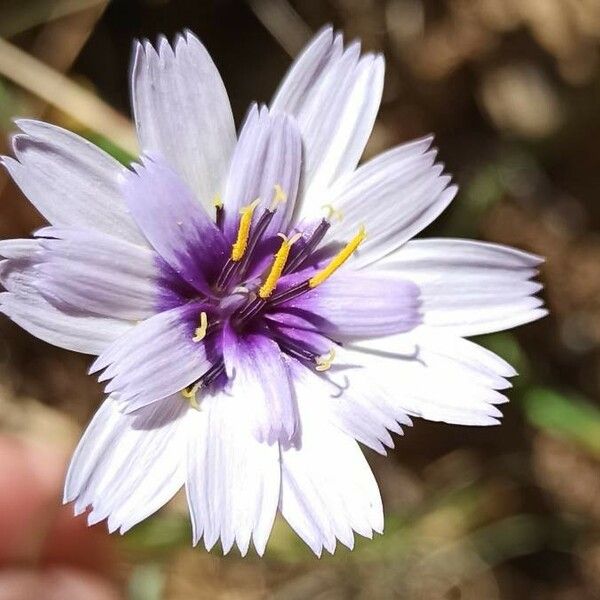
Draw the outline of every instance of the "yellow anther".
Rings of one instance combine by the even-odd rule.
[[[287,202],[287,195],[280,184],[275,184],[274,189],[274,196],[270,208],[271,212],[275,210],[279,204]]]
[[[208,320],[206,312],[202,311],[200,315],[199,325],[196,329],[192,340],[197,343],[203,340],[206,335],[207,330],[208,326]]]
[[[310,279],[309,280],[309,287],[313,288],[321,284],[327,279],[338,269],[343,265],[346,261],[356,250],[366,237],[366,231],[363,225],[361,226],[358,232],[352,240],[331,260],[329,264]]]
[[[213,206],[218,209],[223,208],[223,202],[221,197],[218,193],[213,197],[212,202]]]
[[[231,259],[236,262],[242,259],[245,253],[249,236],[252,219],[254,211],[260,202],[260,198],[258,198],[250,204],[244,207],[240,211],[241,216],[236,241],[232,246]]]
[[[315,369],[320,372],[326,371],[331,367],[332,363],[335,358],[335,349],[331,348],[329,352],[325,355],[317,357],[316,360],[316,365]]]
[[[201,382],[197,382],[191,386],[189,386],[181,391],[181,395],[188,400],[191,407],[199,410],[199,404],[197,400],[196,395],[201,386]]]
[[[291,247],[302,235],[298,233],[288,239],[284,234],[278,234],[282,239],[283,241],[279,249],[275,255],[270,271],[265,281],[259,290],[258,295],[261,299],[265,299],[269,298],[275,289],[278,281],[281,276],[289,255]]]
[[[342,211],[340,209],[336,209],[332,204],[326,204],[321,207],[327,211],[327,215],[326,217],[330,222],[334,217],[338,222],[342,222],[344,216]]]

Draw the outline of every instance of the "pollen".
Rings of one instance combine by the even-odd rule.
[[[195,330],[193,338],[192,337],[193,342],[197,343],[203,340],[206,335],[208,326],[208,320],[207,313],[203,311],[200,315],[199,326]]]
[[[315,369],[320,372],[326,371],[330,368],[335,358],[335,349],[331,348],[327,354],[320,356],[316,357],[316,365]]]
[[[342,211],[340,209],[336,209],[332,204],[326,204],[321,207],[328,212],[326,218],[329,222],[334,218],[339,222],[343,221],[344,216]]]
[[[215,208],[220,209],[224,207],[223,201],[220,195],[216,194],[212,199],[212,203]]]
[[[274,187],[274,196],[270,208],[271,212],[275,210],[279,204],[287,202],[287,195],[280,184],[278,182]]]
[[[262,300],[269,298],[275,289],[278,281],[281,276],[289,255],[292,246],[301,236],[300,232],[288,239],[284,234],[279,234],[283,241],[279,249],[275,255],[270,271],[265,281],[259,290],[258,295]]]
[[[260,201],[259,197],[250,204],[244,207],[240,211],[241,217],[236,240],[234,244],[232,245],[231,258],[234,262],[240,261],[243,257],[247,248],[253,214]]]
[[[350,242],[330,261],[328,265],[311,278],[309,280],[309,287],[313,288],[321,284],[326,280],[345,263],[348,259],[357,249],[366,237],[366,231],[363,225],[361,226],[358,232]]]
[[[201,382],[196,382],[196,383],[183,389],[180,394],[186,399],[187,399],[191,407],[199,411],[200,407],[196,395],[201,386]]]

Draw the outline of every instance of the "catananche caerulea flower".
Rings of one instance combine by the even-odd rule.
[[[38,338],[71,350],[98,355],[91,371],[100,373],[108,394],[78,445],[67,476],[64,498],[93,523],[107,518],[109,529],[123,532],[156,511],[185,485],[195,539],[210,548],[219,540],[227,552],[235,542],[244,554],[251,540],[259,553],[263,553],[277,510],[316,553],[334,550],[337,540],[352,548],[354,532],[368,537],[384,528],[379,489],[357,442],[383,453],[413,416],[465,425],[495,425],[513,369],[497,356],[464,338],[512,327],[543,316],[534,281],[539,258],[504,246],[461,239],[412,239],[445,209],[456,193],[427,137],[399,146],[357,168],[380,103],[384,70],[382,56],[362,55],[356,42],[346,48],[329,27],[320,33],[293,65],[268,108],[252,106],[237,139],[228,98],[217,70],[200,42],[188,32],[169,43],[136,43],[131,79],[134,116],[143,155],[129,170],[80,137],[44,122],[20,120],[13,142],[15,157],[2,159],[11,176],[50,224],[30,239],[1,242],[1,311]]]

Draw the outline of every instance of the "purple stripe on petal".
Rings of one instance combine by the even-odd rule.
[[[112,379],[106,388],[107,392],[115,394],[119,401],[126,404],[126,412],[130,412],[183,389],[199,378],[212,364],[213,353],[210,349],[209,339],[198,342],[193,341],[195,329],[198,327],[200,312],[210,310],[204,303],[197,302],[161,313],[140,323],[119,339],[97,358],[90,369],[91,373],[105,369],[99,380]],[[209,325],[213,316],[209,312]]]
[[[124,178],[122,187],[125,200],[135,220],[152,246],[175,271],[182,278],[199,291],[207,295],[210,294],[209,283],[215,279],[226,257],[228,249],[222,234],[175,172],[158,156],[144,157],[142,163],[134,166],[135,172],[129,172]]]
[[[402,279],[392,272],[380,272],[376,275],[359,272],[346,271],[337,273],[320,285],[278,307],[278,312],[287,312],[305,319],[318,325],[322,332],[336,340],[361,339],[408,331],[420,323],[419,304],[419,289],[414,283]]]
[[[180,277],[174,269],[159,256],[157,256],[155,265],[157,272],[156,312],[161,312],[175,308],[187,303],[198,298],[198,293],[196,289],[185,280]]]
[[[228,325],[223,331],[223,354],[227,370],[231,375],[231,393],[245,398],[255,408],[251,412],[255,420],[251,426],[257,439],[269,443],[273,443],[278,440],[289,440],[293,437],[297,427],[297,414],[285,359],[277,344],[266,336],[255,334],[237,335]]]

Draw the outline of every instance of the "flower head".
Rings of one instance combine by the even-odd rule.
[[[245,554],[251,541],[263,553],[277,510],[316,553],[335,550],[336,539],[352,548],[354,532],[367,536],[384,528],[379,491],[357,441],[383,454],[413,416],[451,423],[482,425],[496,424],[512,368],[496,356],[463,338],[525,323],[544,315],[533,278],[541,259],[503,246],[469,241],[411,238],[435,219],[452,200],[457,190],[436,160],[431,137],[409,142],[357,167],[372,128],[381,97],[384,65],[381,56],[361,55],[358,43],[345,47],[329,27],[321,32],[292,66],[269,108],[252,105],[237,140],[230,107],[220,76],[202,45],[190,32],[178,37],[172,47],[161,37],[156,49],[148,42],[136,43],[132,71],[133,110],[143,155],[129,170],[79,137],[43,122],[17,121],[22,132],[13,138],[15,157],[2,159],[11,176],[50,223],[30,240],[2,241],[0,310],[36,336],[59,346],[98,356],[90,371],[99,373],[108,394],[77,447],[67,478],[64,497],[93,523],[107,518],[109,530],[125,531],[157,510],[185,485],[196,543],[202,537],[208,549],[220,540],[225,552],[235,543]]]

